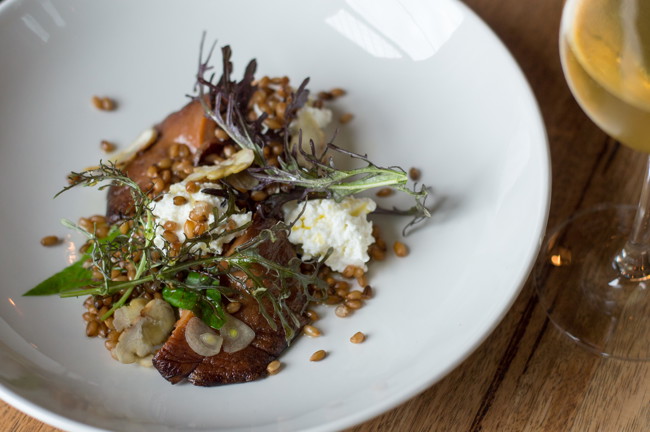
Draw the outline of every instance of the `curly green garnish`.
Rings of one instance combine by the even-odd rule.
[[[226,209],[202,235],[186,241],[178,253],[171,254],[167,244],[159,249],[153,242],[157,226],[152,211],[153,202],[138,186],[113,165],[101,164],[97,169],[73,174],[75,182],[61,192],[67,191],[77,186],[95,186],[103,189],[113,184],[128,186],[134,199],[134,213],[121,224],[129,229],[112,228],[108,237],[99,239],[92,233],[68,221],[63,224],[86,235],[91,247],[78,262],[40,284],[24,295],[46,295],[57,294],[62,297],[121,295],[110,311],[100,318],[105,319],[128,300],[136,287],[150,285],[159,286],[164,299],[174,306],[193,310],[207,324],[218,329],[224,322],[222,296],[227,298],[236,292],[231,285],[236,284],[258,301],[260,311],[273,329],[277,328],[275,317],[282,324],[287,342],[292,339],[299,324],[298,316],[305,311],[294,311],[287,303],[287,299],[296,291],[309,301],[325,296],[327,285],[317,275],[325,258],[313,263],[313,271],[305,273],[301,266],[304,262],[297,258],[284,265],[264,257],[260,249],[263,243],[273,244],[288,233],[289,227],[280,221],[235,249],[230,255],[206,254],[194,250],[194,245],[230,235],[248,228],[249,224],[229,230],[221,229],[226,220],[238,211],[234,203],[233,192],[224,187],[230,195]],[[130,281],[112,281],[110,275],[114,269],[119,269],[120,263],[114,259],[118,255],[132,263],[137,270]],[[104,276],[101,281],[92,280],[92,266]],[[222,285],[221,281],[229,281],[230,285]]]

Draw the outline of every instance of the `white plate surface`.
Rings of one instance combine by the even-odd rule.
[[[9,0],[0,5],[0,180],[1,199],[0,397],[22,410],[64,430],[174,431],[183,430],[276,431],[341,429],[376,416],[422,391],[454,368],[490,333],[513,302],[528,273],[545,225],[549,198],[549,162],[546,138],[536,103],[517,65],[488,28],[464,5],[454,0],[240,1],[155,1]],[[237,74],[251,57],[257,57],[260,74],[289,75],[295,83],[310,75],[312,90],[344,87],[350,94],[336,103],[337,113],[353,112],[356,118],[338,134],[337,143],[367,153],[379,164],[420,167],[424,180],[446,199],[430,223],[405,240],[411,251],[406,259],[390,258],[370,271],[376,297],[352,317],[341,320],[330,309],[319,325],[325,335],[316,339],[301,338],[282,358],[286,366],[280,374],[258,382],[209,389],[170,385],[153,370],[121,365],[111,359],[99,340],[84,337],[80,300],[20,297],[23,292],[64,266],[78,243],[55,248],[41,248],[39,238],[49,234],[67,235],[57,220],[104,212],[103,196],[93,191],[72,192],[53,201],[52,197],[65,183],[64,174],[98,162],[101,138],[125,145],[141,131],[181,106],[192,88],[202,30],[222,44],[232,44]],[[119,100],[119,110],[110,113],[98,112],[88,102],[93,94],[110,95]],[[390,243],[397,238],[403,221],[379,220]],[[314,364],[307,359],[318,348],[330,351],[327,360]],[[358,330],[369,335],[365,344],[353,345],[347,339]]]

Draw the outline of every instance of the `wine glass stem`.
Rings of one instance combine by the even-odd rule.
[[[650,278],[650,173],[650,155],[647,160],[644,181],[630,237],[623,248],[613,260],[620,273],[620,275],[628,279],[639,280]]]

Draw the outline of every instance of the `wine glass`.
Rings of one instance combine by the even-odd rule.
[[[650,360],[650,163],[647,169],[638,206],[604,205],[578,213],[549,234],[539,257],[534,276],[539,298],[553,323],[576,341],[602,356],[633,360]],[[623,144],[646,154],[650,153],[650,0],[566,0],[563,11],[560,35],[560,47],[563,70],[572,93],[586,114],[605,132]]]

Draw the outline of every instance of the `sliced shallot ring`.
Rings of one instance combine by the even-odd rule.
[[[225,324],[220,328],[220,333],[223,338],[223,351],[229,353],[233,353],[241,350],[247,347],[252,342],[255,337],[255,333],[252,328],[240,320],[230,315],[226,314],[226,319]]]
[[[198,317],[192,317],[189,321],[185,329],[185,339],[192,350],[197,354],[208,357],[213,356],[219,353],[221,349],[224,339],[208,326]]]

